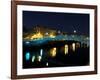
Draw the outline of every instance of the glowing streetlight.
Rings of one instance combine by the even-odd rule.
[[[76,33],[76,30],[74,30],[74,33]]]

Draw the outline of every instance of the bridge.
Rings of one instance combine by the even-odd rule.
[[[89,37],[84,35],[71,34],[69,35],[61,35],[51,36],[43,37],[43,36],[39,38],[36,38],[32,39],[32,36],[28,37],[29,38],[24,38],[24,43],[27,44],[37,45],[38,44],[39,45],[49,41],[76,41],[81,43],[82,44],[80,45],[85,44],[89,47]],[[38,36],[37,35],[37,37],[38,37]]]

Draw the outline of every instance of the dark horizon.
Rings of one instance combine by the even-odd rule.
[[[23,26],[24,26],[23,28],[27,29],[31,29],[36,26],[38,25],[45,26],[52,29],[62,30],[60,31],[71,33],[75,30],[78,32],[76,33],[89,35],[89,14],[85,14],[71,13],[60,13],[56,12],[58,13],[54,12],[43,12],[29,11],[23,11]]]

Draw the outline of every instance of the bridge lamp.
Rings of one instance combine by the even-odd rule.
[[[76,33],[76,30],[74,30],[74,33]]]

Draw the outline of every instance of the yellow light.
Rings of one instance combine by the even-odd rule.
[[[42,38],[43,38],[43,36],[40,32],[31,36],[31,39]]]
[[[56,55],[56,48],[54,48],[56,47],[52,48],[50,52],[52,57],[55,57]]]
[[[72,50],[75,51],[75,43],[73,43],[72,46]]]
[[[29,36],[28,36],[23,39],[29,39]]]
[[[51,38],[55,38],[55,35],[51,34],[50,35]]]
[[[65,45],[65,52],[64,50],[66,56],[67,53],[68,55],[68,45]]]

